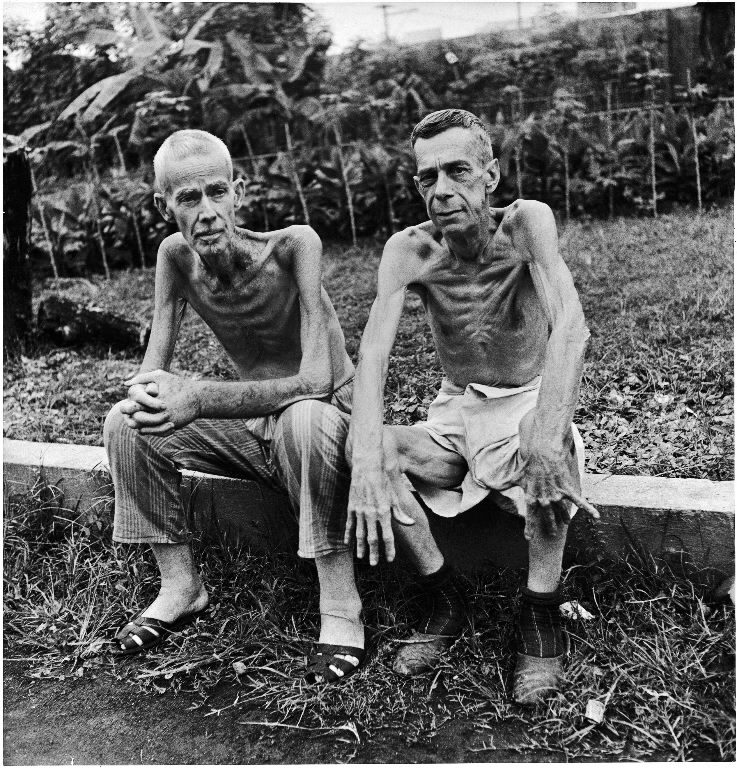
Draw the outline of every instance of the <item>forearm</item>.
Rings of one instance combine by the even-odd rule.
[[[352,447],[352,460],[353,468],[375,468],[383,466],[383,392],[388,369],[388,357],[375,348],[361,349],[355,380],[352,414],[348,440]]]
[[[332,386],[322,382],[317,383],[298,373],[297,375],[283,378],[252,381],[224,382],[206,381],[193,382],[198,406],[199,416],[203,418],[247,418],[266,415],[282,410],[291,404],[306,399],[321,399],[329,396],[332,392]]]
[[[533,423],[533,430],[536,440],[545,442],[555,448],[561,448],[570,429],[578,400],[586,347],[589,334],[582,317],[554,329],[549,338],[538,400]]]

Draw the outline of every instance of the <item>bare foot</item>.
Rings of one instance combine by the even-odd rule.
[[[187,615],[203,610],[208,604],[210,598],[202,582],[198,582],[186,587],[179,585],[175,587],[162,587],[157,597],[149,607],[143,612],[142,617],[149,617],[168,622],[172,622]]]
[[[352,620],[342,617],[321,613],[321,628],[319,642],[335,645],[342,645],[361,648],[364,648],[364,628],[360,619]]]

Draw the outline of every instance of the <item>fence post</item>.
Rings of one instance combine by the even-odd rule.
[[[240,129],[245,142],[248,155],[254,177],[262,178],[255,160],[252,146],[244,124],[240,123]],[[269,222],[267,206],[265,200],[261,198],[261,206],[264,218],[264,225],[265,231],[269,231]]]
[[[32,294],[32,277],[28,254],[31,213],[31,200],[34,188],[31,179],[30,164],[25,148],[19,147],[3,149],[3,207],[4,211],[3,224],[4,243],[3,254],[3,356],[5,360],[18,358],[25,350],[25,343],[32,333],[33,325]]]
[[[700,215],[702,212],[702,191],[701,184],[700,167],[698,149],[699,145],[698,138],[693,111],[691,110],[689,115],[691,124],[694,146],[697,191],[698,211]],[[689,95],[689,104],[692,99],[691,82],[691,72],[690,68],[686,70],[687,80],[687,84]]]
[[[294,157],[290,131],[288,123],[285,122],[284,125],[289,158],[290,167],[292,172],[293,179],[303,211],[306,224],[310,225],[309,211],[307,207],[306,200],[299,176]]]
[[[337,124],[333,123],[332,127],[336,141],[337,149],[341,172],[345,189],[352,235],[353,245],[357,247],[357,236],[353,203],[341,147],[341,139],[339,130]]]
[[[613,152],[613,145],[612,117],[611,113],[612,107],[612,86],[611,82],[606,82],[606,119],[605,123],[606,127],[607,149],[611,156]],[[608,192],[609,218],[612,219],[614,214],[614,201],[612,181],[612,163],[608,164],[607,174],[609,179]]]
[[[654,127],[655,123],[654,106],[654,93],[652,84],[647,86],[649,108],[648,106],[649,118],[649,146],[651,169],[651,188],[653,212],[654,218],[657,218],[657,207],[656,172],[655,140]]]
[[[44,236],[49,252],[49,257],[55,279],[60,278],[54,253],[54,249],[44,211],[42,203],[40,200],[33,170],[31,163],[29,161],[29,169],[33,196],[35,197]]]

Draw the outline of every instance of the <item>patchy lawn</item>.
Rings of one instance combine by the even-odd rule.
[[[434,673],[412,680],[393,675],[391,664],[397,640],[407,635],[416,618],[415,588],[400,564],[357,567],[372,651],[365,669],[342,684],[324,689],[307,688],[300,679],[304,656],[317,633],[317,589],[313,565],[288,557],[195,544],[212,600],[205,618],[145,659],[113,660],[105,641],[129,610],[149,604],[158,590],[157,570],[146,547],[112,545],[106,517],[60,528],[58,518],[69,517],[48,488],[11,502],[4,527],[5,643],[5,758],[8,763],[88,762],[222,763],[735,760],[734,607],[712,597],[709,574],[679,575],[633,554],[626,561],[578,564],[563,573],[567,599],[578,599],[594,618],[567,620],[574,647],[562,695],[533,712],[510,703],[507,694],[514,655],[511,645],[514,604],[523,574],[509,570],[465,579],[474,611],[471,623]],[[592,334],[577,419],[587,445],[589,471],[726,479],[732,477],[732,212],[722,209],[697,219],[691,215],[571,225],[562,232],[563,250],[576,279]],[[105,412],[124,392],[121,381],[137,368],[141,357],[100,348],[58,349],[47,345],[5,372],[5,436],[22,439],[98,444]],[[387,388],[387,420],[407,424],[423,418],[440,380],[440,372],[419,301],[409,296],[394,352]],[[357,249],[328,245],[324,280],[338,311],[354,359],[373,295],[381,245],[367,241]],[[112,281],[63,281],[45,288],[146,319],[150,315],[153,275],[151,270],[115,275]],[[201,321],[189,314],[182,331],[174,366],[197,376],[232,377],[230,365]],[[584,717],[591,699],[605,707],[601,724]]]
[[[471,623],[434,673],[408,680],[390,670],[396,644],[416,622],[415,588],[400,564],[358,567],[365,621],[370,632],[368,663],[358,674],[336,686],[311,688],[301,682],[304,657],[317,633],[318,596],[313,564],[287,556],[267,555],[199,544],[194,547],[212,597],[206,617],[147,658],[120,660],[108,655],[106,640],[132,607],[147,605],[157,593],[157,570],[146,547],[111,545],[107,528],[73,526],[63,533],[50,525],[53,504],[37,496],[19,502],[5,528],[5,658],[13,665],[5,699],[6,758],[11,762],[139,762],[138,747],[142,762],[393,762],[734,760],[734,607],[711,598],[699,573],[687,579],[632,556],[627,562],[593,562],[564,571],[565,599],[577,599],[594,618],[567,620],[574,647],[561,696],[533,711],[511,704],[507,693],[514,660],[512,641],[514,606],[522,574],[511,571],[465,579],[473,610]],[[600,725],[584,716],[591,699],[605,706]],[[46,708],[51,693],[63,694],[64,705],[50,719]],[[99,723],[114,723],[128,738],[100,736]]]
[[[719,479],[733,479],[733,210],[720,209],[698,218],[688,211],[652,219],[622,219],[611,222],[572,223],[561,232],[562,251],[575,277],[591,333],[577,420],[587,447],[587,471]],[[113,353],[104,348],[60,349],[43,345],[36,356],[4,371],[5,396],[4,435],[10,438],[100,445],[103,419],[110,406],[125,395],[122,380],[137,369],[142,354]],[[386,421],[405,424],[423,419],[440,382],[440,370],[419,300],[409,294],[394,351],[386,391]],[[357,248],[330,244],[326,246],[325,282],[344,328],[348,349],[354,360],[373,297],[381,244],[367,241]],[[111,281],[62,280],[37,291],[38,298],[51,291],[78,299],[93,299],[100,306],[145,320],[151,317],[153,270],[117,273]],[[204,377],[232,378],[231,366],[207,327],[191,311],[185,319],[174,363],[175,369]]]

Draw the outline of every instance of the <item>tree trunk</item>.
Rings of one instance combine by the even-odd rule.
[[[3,321],[4,325],[3,342],[4,360],[18,358],[25,350],[25,343],[32,330],[32,316],[31,295],[32,283],[30,265],[28,258],[28,246],[30,223],[30,206],[33,189],[29,162],[23,147],[4,153],[3,223],[4,237],[3,272]]]
[[[59,344],[68,345],[81,344],[87,342],[102,342],[118,347],[146,348],[151,326],[145,327],[137,322],[92,306],[84,306],[63,298],[52,296],[40,303],[38,314],[38,327],[40,333],[48,335]]]

